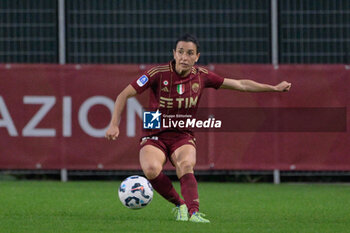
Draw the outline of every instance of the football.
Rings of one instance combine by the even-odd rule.
[[[134,175],[125,179],[121,184],[118,191],[119,198],[123,205],[131,209],[140,209],[145,207],[152,201],[153,195],[153,189],[149,181],[145,178],[141,176],[135,175]]]

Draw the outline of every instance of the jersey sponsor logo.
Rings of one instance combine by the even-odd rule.
[[[199,84],[198,83],[194,83],[193,82],[192,87],[193,92],[197,93],[199,89]]]
[[[143,86],[147,83],[149,79],[148,78],[146,75],[142,75],[137,81],[138,86],[142,87]]]
[[[177,91],[181,96],[185,91],[185,85],[184,84],[180,84],[178,85],[177,86]]]
[[[183,108],[188,109],[196,106],[198,101],[198,97],[197,95],[194,99],[191,95],[191,97],[181,98],[168,98],[161,96],[159,102],[159,107],[162,108],[169,108],[167,109],[176,108],[180,109]]]
[[[164,80],[163,83],[163,85],[167,86],[169,83],[167,80]]]

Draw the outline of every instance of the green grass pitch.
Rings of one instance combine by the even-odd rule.
[[[350,232],[350,186],[345,184],[283,184],[279,185],[267,184],[211,183],[199,182],[199,190],[202,212],[206,213],[211,222],[210,224],[199,224],[187,222],[181,223],[174,221],[171,211],[173,206],[156,194],[151,204],[142,210],[130,210],[122,206],[118,199],[117,192],[120,182],[81,182],[75,181],[64,183],[52,181],[0,181],[0,233],[11,233],[31,232],[36,233],[64,232],[85,233],[90,232],[153,233],[157,232],[166,233],[179,233],[186,232],[193,233],[206,232],[210,233],[259,232],[279,232],[283,233],[292,232],[320,232],[341,233]],[[179,191],[179,183],[174,183],[175,187]]]

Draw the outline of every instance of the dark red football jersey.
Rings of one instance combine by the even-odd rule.
[[[213,88],[217,89],[222,85],[224,78],[201,67],[193,67],[191,73],[186,77],[182,77],[175,72],[175,61],[172,61],[167,64],[154,67],[145,72],[142,76],[132,82],[131,84],[139,94],[150,88],[150,96],[148,110],[155,111],[158,109],[164,115],[179,114],[195,116],[201,96],[205,88]]]

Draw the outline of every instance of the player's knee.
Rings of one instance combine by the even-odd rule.
[[[143,166],[143,171],[145,175],[147,178],[148,179],[153,179],[157,177],[161,171],[162,169],[162,167],[158,165],[154,164],[149,164],[145,166]]]
[[[194,165],[189,161],[184,161],[179,164],[180,170],[183,171],[181,172],[185,174],[188,173],[193,172],[193,169]]]

